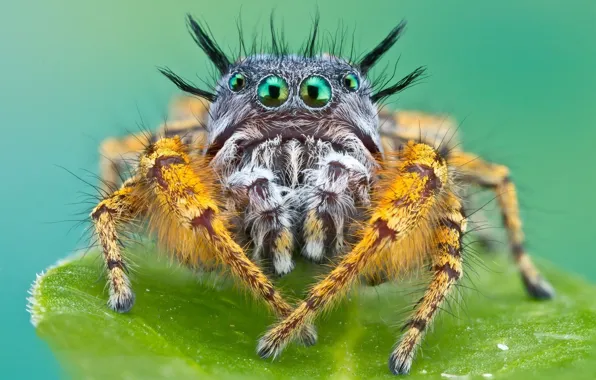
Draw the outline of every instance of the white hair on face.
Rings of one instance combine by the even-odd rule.
[[[295,208],[297,199],[294,195],[292,190],[277,183],[277,177],[271,170],[260,167],[249,166],[229,176],[225,184],[226,189],[231,196],[228,202],[228,208],[235,210],[243,209],[244,219],[243,230],[248,230],[254,246],[253,257],[258,260],[266,253],[271,257],[276,274],[282,275],[290,272],[294,266],[291,256],[291,247],[283,246],[280,250],[274,242],[282,235],[293,239],[292,227],[296,216]]]
[[[305,185],[300,189],[305,207],[306,223],[312,224],[304,230],[305,245],[302,251],[303,255],[315,261],[320,261],[324,256],[325,248],[332,254],[340,253],[344,250],[346,222],[356,214],[356,205],[368,205],[370,201],[368,194],[370,178],[369,170],[355,158],[344,153],[332,151],[320,157],[320,161],[316,168],[305,170]]]

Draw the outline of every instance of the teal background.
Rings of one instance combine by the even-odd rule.
[[[488,2],[464,1],[303,1],[290,3],[270,1],[124,1],[24,0],[0,3],[0,248],[0,295],[2,302],[0,318],[0,370],[10,378],[54,378],[61,373],[46,345],[37,338],[25,310],[27,290],[37,273],[85,243],[76,243],[83,229],[69,230],[73,222],[53,223],[78,218],[77,191],[89,191],[89,187],[56,165],[84,175],[83,169],[97,172],[97,147],[102,138],[138,130],[139,121],[151,128],[163,119],[169,99],[176,91],[154,68],[165,64],[186,77],[205,76],[211,72],[204,55],[195,47],[185,28],[184,15],[187,11],[206,21],[222,46],[237,47],[235,21],[240,13],[247,30],[267,30],[268,17],[273,8],[293,47],[297,47],[308,33],[314,13],[319,9],[323,29],[334,31],[340,20],[357,31],[355,39],[358,53],[374,46],[402,17],[410,21],[407,33],[384,61],[393,64],[400,55],[399,74],[426,64],[431,75],[424,83],[393,99],[390,106],[448,112],[461,120],[465,147],[490,159],[510,166],[517,183],[531,252],[596,281],[596,258],[593,244],[596,176],[593,150],[596,133],[596,43],[596,1],[505,0]]]

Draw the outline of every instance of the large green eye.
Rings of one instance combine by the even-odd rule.
[[[354,92],[358,90],[360,86],[360,82],[358,76],[354,73],[349,73],[344,76],[343,80],[343,84],[345,88],[352,92]]]
[[[246,79],[244,75],[240,73],[235,73],[230,76],[230,78],[228,84],[231,91],[236,92],[237,92],[243,89],[246,85]]]
[[[279,107],[288,99],[289,93],[289,89],[286,81],[282,77],[272,75],[263,79],[259,84],[257,90],[257,94],[260,102],[267,107]]]
[[[308,107],[319,108],[323,107],[331,100],[332,94],[331,86],[327,79],[320,76],[312,76],[305,79],[300,86],[300,97]]]

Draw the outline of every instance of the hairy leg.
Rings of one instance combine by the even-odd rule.
[[[452,153],[462,151],[460,135],[458,134],[459,126],[454,119],[446,115],[427,113],[409,110],[389,111],[384,110],[379,114],[380,122],[380,131],[382,144],[387,151],[394,151],[409,140],[419,141],[431,145],[440,152],[443,157],[448,158]],[[484,227],[488,226],[488,219],[483,209],[477,210],[477,203],[472,193],[465,188],[458,192],[463,202],[465,210],[472,210],[468,221],[471,226],[478,226],[473,233],[478,241],[491,250],[495,247],[496,236],[492,230]]]
[[[457,168],[459,173],[464,176],[464,180],[490,189],[494,191],[503,216],[503,222],[507,231],[512,253],[521,273],[523,282],[529,294],[536,299],[551,299],[555,294],[554,289],[538,271],[524,247],[524,234],[522,228],[522,223],[519,213],[519,208],[516,188],[510,178],[508,168],[504,166],[487,162],[473,154],[461,152],[454,152],[449,158],[449,165]]]
[[[326,248],[331,256],[336,253],[343,252],[345,241],[344,237],[346,222],[355,215],[358,201],[360,206],[370,204],[368,193],[370,178],[367,168],[353,157],[339,153],[333,152],[322,158],[318,168],[310,170],[306,173],[301,197],[305,205],[305,218],[303,232],[304,242],[303,255],[314,261],[322,261]]]
[[[132,178],[123,184],[121,188],[100,202],[91,213],[91,217],[94,224],[97,237],[103,251],[108,274],[109,296],[108,306],[113,310],[119,312],[128,312],[134,303],[134,293],[131,288],[129,279],[126,274],[126,265],[121,252],[119,235],[121,228],[125,228],[127,224],[133,221],[142,210],[142,204],[134,194],[138,181]]]
[[[240,246],[235,242],[225,224],[225,220],[222,215],[215,199],[215,178],[210,176],[211,170],[207,165],[206,159],[188,156],[186,147],[178,137],[162,139],[151,145],[140,159],[138,176],[146,180],[157,207],[152,211],[174,219],[182,229],[192,234],[191,238],[201,242],[203,246],[194,248],[209,250],[217,260],[230,270],[232,274],[258,298],[263,300],[278,317],[287,317],[292,310],[289,304],[284,300],[258,266],[251,261]],[[300,330],[300,337],[305,344],[313,344],[316,340],[316,331],[309,325]]]
[[[253,252],[254,258],[258,259],[262,256],[272,259],[273,266],[276,274],[281,275],[289,273],[293,268],[292,253],[294,246],[294,237],[292,229],[295,218],[295,210],[297,201],[296,194],[288,188],[279,185],[278,180],[273,172],[269,169],[248,167],[231,175],[225,184],[225,188],[230,195],[227,210],[234,212],[243,212],[245,227],[249,232],[254,248]]]
[[[446,117],[430,115],[418,112],[408,111],[399,111],[394,113],[384,112],[380,115],[381,123],[381,134],[383,145],[394,149],[410,139],[416,139],[431,145],[443,153],[448,160],[449,166],[457,168],[458,174],[463,174],[466,182],[492,189],[495,193],[503,215],[503,221],[508,234],[512,253],[520,271],[526,289],[531,296],[538,299],[551,299],[555,293],[554,289],[542,276],[536,268],[524,247],[524,236],[519,211],[518,201],[515,187],[509,176],[509,171],[505,166],[488,163],[477,156],[469,153],[462,152],[456,132],[457,128],[453,120]],[[487,219],[482,210],[475,210],[470,221],[483,224]],[[485,241],[486,245],[491,246],[492,236],[488,231],[479,233],[479,238]]]
[[[397,162],[388,169],[386,182],[380,185],[379,197],[371,217],[366,224],[359,242],[324,279],[315,285],[306,298],[289,316],[275,326],[259,341],[258,354],[262,357],[278,356],[283,349],[297,334],[304,325],[309,323],[326,308],[346,292],[372,259],[380,253],[392,249],[394,245],[406,237],[425,218],[429,215],[443,186],[448,180],[448,173],[445,161],[429,145],[409,143],[404,149]]]
[[[185,96],[174,99],[169,108],[168,121],[158,127],[155,133],[143,132],[133,134],[120,138],[106,138],[100,145],[99,151],[100,155],[100,174],[103,189],[107,190],[119,186],[123,179],[130,176],[129,170],[134,168],[142,151],[158,136],[169,136],[180,135],[185,143],[198,147],[207,144],[207,132],[204,127],[207,120],[209,104],[205,100]]]
[[[406,330],[401,339],[389,358],[389,368],[395,374],[405,374],[409,373],[414,356],[419,345],[438,311],[453,287],[461,277],[463,273],[462,242],[462,237],[466,227],[466,221],[462,213],[462,206],[455,196],[448,196],[445,204],[441,206],[442,211],[434,237],[433,241],[435,245],[432,255],[432,268],[433,274],[432,279],[424,295],[417,305],[413,315],[405,325]]]

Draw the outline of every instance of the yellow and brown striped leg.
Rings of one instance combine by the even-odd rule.
[[[463,174],[464,180],[490,189],[494,191],[502,213],[504,224],[508,234],[511,251],[521,273],[522,279],[529,295],[537,299],[551,299],[555,294],[554,288],[550,284],[538,271],[524,247],[524,234],[522,228],[522,223],[519,213],[519,208],[516,188],[510,178],[508,168],[504,166],[487,162],[473,154],[461,152],[454,152],[449,158],[449,165],[457,168],[459,173]]]
[[[393,165],[389,162],[386,182],[381,185],[375,207],[370,218],[364,228],[361,240],[322,281],[315,285],[306,298],[294,311],[291,315],[268,331],[260,340],[257,350],[261,357],[277,356],[303,326],[311,321],[349,289],[350,285],[361,275],[367,264],[377,255],[391,249],[403,239],[427,217],[435,204],[443,186],[448,180],[448,170],[445,162],[429,145],[409,143],[404,149],[397,162]]]
[[[178,137],[162,139],[151,145],[141,157],[138,176],[145,179],[154,195],[157,206],[156,212],[171,216],[185,232],[189,230],[201,246],[193,248],[209,250],[217,260],[230,270],[232,274],[246,286],[256,298],[263,300],[278,317],[286,317],[291,313],[292,309],[257,265],[248,258],[242,248],[235,242],[226,226],[214,196],[216,181],[208,174],[212,172],[203,157],[188,156],[185,146]],[[300,331],[303,344],[314,344],[316,340],[316,332],[312,326],[306,326]]]
[[[448,295],[463,273],[462,238],[466,228],[466,223],[460,203],[455,196],[448,195],[446,202],[446,211],[441,214],[433,239],[435,246],[432,255],[432,268],[433,274],[432,279],[426,291],[417,306],[413,315],[405,325],[406,330],[401,339],[389,358],[389,367],[393,374],[405,374],[409,373],[415,353],[423,338],[425,333]]]
[[[92,211],[91,218],[94,223],[97,237],[103,251],[108,274],[109,294],[108,306],[113,310],[122,313],[130,310],[134,302],[134,293],[131,288],[130,282],[126,274],[126,265],[123,259],[119,242],[119,230],[135,218],[142,209],[134,193],[138,184],[136,180],[132,179],[125,182],[122,187],[100,202]]]

